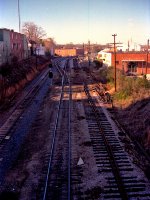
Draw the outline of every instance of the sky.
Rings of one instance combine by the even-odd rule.
[[[146,44],[148,39],[150,39],[150,0],[19,0],[20,4],[21,27],[24,22],[33,22],[44,29],[48,37],[54,38],[57,44],[74,43],[87,43],[89,39],[91,43],[105,44],[113,42],[112,34],[117,34],[116,38],[116,42],[120,42],[127,43],[129,40],[138,44]],[[0,0],[0,28],[6,28],[13,29],[18,32],[19,31],[18,12],[18,0]]]

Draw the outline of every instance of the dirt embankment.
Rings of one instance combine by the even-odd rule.
[[[118,120],[123,127],[131,136],[134,139],[142,144],[149,153],[150,151],[150,90],[142,88],[141,89],[139,88],[137,92],[133,92],[131,96],[126,99],[122,100],[113,99],[113,103],[115,110],[116,115]],[[95,75],[96,79],[100,80],[101,82],[100,71],[94,68],[92,70]],[[104,85],[113,97],[114,91],[115,93],[114,88],[110,87],[110,86],[106,84]]]
[[[143,144],[143,145],[150,153],[150,98],[148,97],[135,101],[135,102],[130,104],[126,107],[124,106],[122,107],[118,106],[117,108],[117,102],[115,102],[116,110],[117,117],[119,121],[123,126],[128,133],[137,141]]]
[[[27,83],[35,78],[40,71],[48,65],[49,61],[49,59],[42,57],[39,56],[38,58],[35,57],[31,57],[30,60],[23,61],[19,63],[17,63],[17,62],[10,65],[11,64],[6,64],[0,67],[0,101],[4,101],[2,102],[6,101],[4,100],[14,95],[19,90],[23,88],[26,84]]]

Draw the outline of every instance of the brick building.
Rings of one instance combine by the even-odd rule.
[[[124,73],[129,74],[139,75],[146,74],[150,74],[150,54],[146,54],[148,53],[143,51],[132,52],[130,51],[128,52],[116,52],[116,67],[119,69],[123,70]],[[115,59],[114,52],[106,52],[102,51],[104,52],[99,52],[98,57],[98,59],[102,61],[105,67],[106,66],[114,66],[115,64]],[[147,73],[146,71],[147,69]]]
[[[28,53],[28,45],[26,36],[20,33],[4,28],[5,29],[0,29],[0,61],[0,65],[7,62],[11,62],[11,61],[13,57],[17,57],[19,61],[27,57]]]
[[[63,57],[70,56],[83,56],[84,54],[84,50],[82,49],[78,49],[74,48],[72,49],[55,49],[55,54],[56,54]]]

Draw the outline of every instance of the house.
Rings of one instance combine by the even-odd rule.
[[[11,50],[10,35],[10,30],[6,29],[0,29],[0,43],[1,43],[0,47],[1,45],[0,50],[0,65],[7,62],[10,62],[11,58]]]
[[[11,62],[14,57],[17,57],[18,60],[21,60],[27,57],[28,55],[28,46],[26,36],[20,33],[16,32],[13,30],[8,29],[4,28],[1,28],[0,31],[0,65],[7,62]]]
[[[109,51],[109,49],[105,49],[103,50],[99,52],[98,51],[97,59],[101,61],[102,62],[104,67],[106,67],[104,66],[108,67],[112,65],[112,57],[111,59],[112,55],[111,53],[113,52]]]

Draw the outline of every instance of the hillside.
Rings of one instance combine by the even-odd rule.
[[[148,98],[149,97],[135,101],[135,103],[134,103],[129,104],[126,108],[125,106],[121,108],[118,103],[119,102],[115,101],[116,111],[117,117],[119,121],[123,126],[128,133],[135,139],[139,142],[143,144],[146,150],[147,149],[150,153],[150,97]]]
[[[117,92],[114,91],[114,84],[112,81],[114,76],[114,72],[113,69],[109,68],[108,70],[100,68],[98,70],[94,68],[91,70],[94,72],[96,79],[104,83],[106,83],[105,86],[113,98],[113,105],[115,109],[115,112],[119,122],[123,127],[131,136],[134,139],[138,141],[150,152],[150,84],[146,79],[142,78],[122,77],[121,76],[121,72],[117,70],[117,78],[118,76],[117,85]]]

